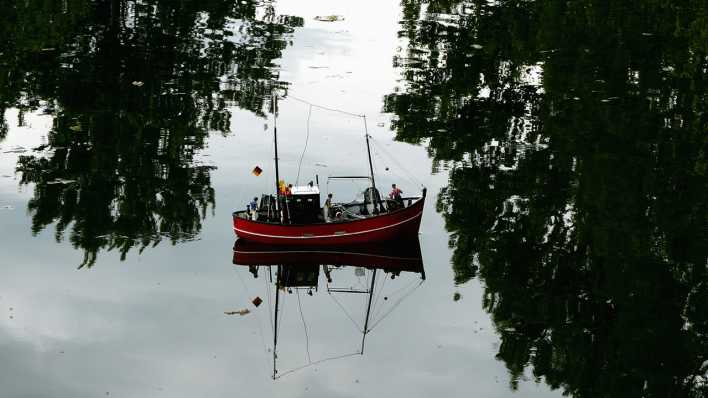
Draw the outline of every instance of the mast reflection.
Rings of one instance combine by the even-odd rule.
[[[266,278],[269,286],[274,286],[274,291],[268,290],[268,301],[274,308],[269,317],[273,327],[273,361],[272,378],[277,379],[288,374],[325,361],[363,354],[367,335],[405,299],[417,290],[426,279],[418,238],[394,243],[346,247],[307,248],[299,247],[277,247],[240,240],[235,241],[233,252],[233,264],[248,268],[254,279]],[[307,333],[300,297],[301,290],[311,297],[324,291],[357,328],[362,337],[358,351],[342,355],[312,360],[308,347],[307,364],[282,372],[278,372],[277,351],[283,301],[287,296],[296,295],[302,321]],[[364,300],[363,325],[359,324],[337,298],[343,295],[358,295]],[[388,295],[384,290],[385,285],[394,291]],[[414,276],[412,280],[400,282],[405,277]]]

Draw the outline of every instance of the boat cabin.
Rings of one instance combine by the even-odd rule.
[[[297,224],[318,222],[321,214],[320,203],[320,191],[318,187],[313,185],[291,187],[291,196],[286,198],[286,202],[288,213],[292,222]]]

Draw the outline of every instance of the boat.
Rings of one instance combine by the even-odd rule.
[[[272,352],[272,378],[277,379],[299,370],[328,361],[364,354],[366,337],[426,280],[418,237],[413,239],[400,241],[396,244],[320,247],[287,246],[276,246],[239,239],[233,245],[233,265],[247,267],[254,280],[262,279],[266,286],[261,292],[268,304],[269,323],[273,326],[272,350],[268,346],[265,351]],[[300,292],[304,291],[306,295],[311,296],[317,293],[321,284],[325,285],[323,291],[332,297],[332,310],[344,312],[342,321],[350,320],[361,335],[361,341],[356,350],[332,355],[332,347],[325,349],[330,355],[323,358],[312,355],[307,347],[307,361],[303,363],[298,361],[289,369],[281,371],[277,368],[283,360],[278,353],[278,345],[283,322],[282,312],[289,297],[296,301],[287,308],[299,308],[300,314],[295,325],[301,322],[307,337],[316,331],[307,325],[309,312],[302,310],[311,299],[302,298]],[[362,320],[357,321],[355,315],[343,308],[343,295],[347,295],[356,308],[363,308]],[[369,283],[363,285],[345,280],[347,276],[358,278]],[[316,310],[321,314],[327,308],[321,307]],[[418,274],[417,278],[405,274]],[[389,287],[392,291],[386,292],[385,287]],[[292,348],[286,351],[292,353]]]
[[[333,246],[329,247],[315,246],[311,247],[295,246],[276,246],[239,239],[234,243],[233,252],[233,264],[245,266],[295,266],[307,264],[326,264],[332,266],[352,266],[370,269],[382,269],[386,271],[398,272],[402,271],[420,273],[425,278],[419,241],[417,237],[400,241],[395,244],[380,244]]]
[[[321,201],[318,176],[316,176],[317,185],[311,181],[308,185],[285,188],[279,176],[277,134],[277,122],[274,123],[275,183],[275,194],[263,194],[257,208],[237,211],[232,214],[234,232],[241,239],[264,244],[292,246],[334,246],[367,244],[409,239],[418,235],[427,191],[423,186],[421,195],[412,197],[383,198],[377,190],[365,117],[364,121],[366,144],[370,174],[366,176],[333,176],[328,179],[367,179],[370,185],[363,193],[364,200],[345,203],[333,203],[328,206],[320,206]],[[274,118],[277,119],[277,101],[274,97]]]

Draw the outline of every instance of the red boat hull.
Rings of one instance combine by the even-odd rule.
[[[233,264],[247,266],[295,266],[313,264],[322,264],[340,266],[351,266],[375,269],[393,270],[423,273],[423,264],[419,240],[416,238],[376,245],[364,245],[340,247],[336,246],[320,246],[312,248],[304,246],[295,247],[266,245],[238,239],[235,243],[233,249]]]
[[[254,242],[276,245],[301,246],[347,245],[383,242],[401,239],[407,239],[417,236],[422,216],[425,199],[425,195],[408,207],[389,213],[363,219],[339,222],[296,225],[297,224],[281,224],[255,221],[233,215],[234,232],[239,238]]]

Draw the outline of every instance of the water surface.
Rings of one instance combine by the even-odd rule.
[[[172,396],[470,396],[705,396],[708,347],[706,116],[707,25],[705,4],[665,5],[646,0],[630,5],[600,5],[590,2],[309,2],[81,1],[17,3],[0,17],[4,39],[0,50],[0,218],[2,257],[0,286],[1,396]],[[341,298],[345,312],[326,290],[326,275],[318,274],[318,289],[284,290],[278,346],[279,378],[272,380],[272,286],[262,268],[257,279],[246,267],[233,265],[231,212],[273,186],[272,95],[280,95],[278,123],[281,175],[288,181],[320,179],[322,188],[347,201],[364,188],[353,183],[325,183],[328,175],[367,174],[363,119],[308,106],[306,101],[367,116],[378,186],[398,183],[406,194],[416,194],[424,184],[430,193],[419,238],[426,279],[415,272],[380,272],[376,307],[376,327],[367,335],[365,353],[299,367],[359,350],[365,297]],[[370,274],[344,267],[335,274],[338,287],[368,286]],[[343,21],[316,21],[315,16],[342,15]],[[246,308],[252,312],[242,316],[224,314]],[[250,172],[256,165],[265,170],[258,178]],[[257,295],[265,302],[256,308],[250,301]]]

